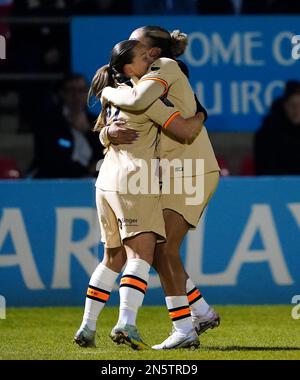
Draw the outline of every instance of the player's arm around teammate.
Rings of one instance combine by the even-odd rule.
[[[119,44],[114,48],[110,65],[99,69],[93,80],[93,94],[102,99],[102,111],[97,122],[97,127],[104,125],[109,121],[113,120],[120,114],[126,118],[131,125],[141,124],[143,136],[136,144],[109,148],[100,171],[96,185],[97,208],[101,230],[101,237],[106,247],[104,260],[94,272],[89,285],[83,322],[75,337],[75,341],[82,346],[93,346],[97,319],[104,305],[108,299],[114,283],[124,261],[123,245],[126,253],[127,263],[122,276],[120,288],[120,308],[119,321],[111,333],[112,339],[119,343],[128,343],[134,348],[144,348],[145,345],[140,338],[135,325],[138,308],[142,305],[157,240],[165,240],[165,229],[162,211],[158,194],[138,197],[129,193],[122,193],[119,180],[119,176],[123,177],[127,175],[128,162],[123,157],[130,157],[130,165],[138,167],[138,162],[142,156],[147,158],[148,162],[155,157],[155,144],[157,132],[153,122],[172,130],[184,137],[191,137],[202,129],[203,115],[194,116],[187,120],[183,119],[173,105],[166,106],[164,102],[160,100],[156,102],[141,115],[124,113],[120,109],[112,107],[101,95],[103,88],[109,84],[113,84],[114,78],[120,80],[119,74],[124,74],[128,77],[143,75],[148,64],[144,57],[145,50],[140,42],[131,40]],[[190,130],[189,135],[182,135],[180,122],[186,126],[186,130]],[[197,346],[198,339],[188,344]]]
[[[209,328],[213,328],[219,324],[219,317],[205,301],[199,291],[185,272],[180,257],[180,246],[189,228],[197,225],[199,219],[212,196],[217,186],[219,178],[219,169],[205,128],[197,142],[188,149],[177,146],[178,156],[182,156],[182,152],[186,150],[186,157],[205,158],[206,170],[204,177],[204,198],[202,203],[194,207],[185,205],[185,195],[179,196],[172,194],[163,196],[164,217],[167,231],[167,243],[157,245],[154,264],[160,276],[161,282],[166,294],[166,302],[169,310],[180,308],[184,311],[188,305],[191,308],[194,326],[199,334]],[[157,98],[167,92],[180,102],[184,110],[191,108],[189,103],[184,103],[180,98],[184,91],[182,87],[180,94],[180,88],[184,81],[179,82],[182,73],[177,63],[170,59],[157,59],[161,57],[174,58],[172,40],[168,32],[158,27],[143,27],[134,31],[131,37],[141,41],[147,46],[149,54],[152,58],[152,64],[147,75],[142,78],[135,89],[127,89],[121,88],[117,91],[111,88],[106,89],[106,96],[119,106],[130,109],[141,110]],[[185,335],[191,325],[187,314],[180,323],[176,323],[176,317],[170,312],[176,332],[181,332]],[[177,347],[176,334],[155,348],[170,348]],[[125,90],[127,94],[126,99],[122,99],[121,93],[125,94]],[[190,91],[185,84],[185,90]],[[168,159],[173,160],[174,155]]]

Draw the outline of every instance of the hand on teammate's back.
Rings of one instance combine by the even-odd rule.
[[[126,123],[127,122],[121,119],[111,124],[108,128],[108,132],[107,132],[110,142],[115,145],[124,144],[131,144],[136,141],[139,136],[138,132],[132,129],[127,128],[125,127]]]

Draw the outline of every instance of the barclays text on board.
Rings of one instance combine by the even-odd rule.
[[[270,178],[266,179],[222,179],[219,187],[197,230],[190,233],[183,244],[181,252],[185,267],[193,280],[212,303],[227,304],[268,304],[289,303],[293,295],[300,293],[300,178]],[[78,305],[82,304],[90,276],[103,254],[94,197],[94,183],[88,179],[78,181],[39,181],[3,182],[0,189],[1,206],[0,211],[0,292],[9,306]],[[144,304],[163,304],[164,300],[157,274],[152,272]],[[110,304],[118,304],[117,285],[111,297]],[[237,206],[236,199],[244,199]]]
[[[108,61],[111,49],[115,43],[127,38],[136,27],[148,24],[158,24],[170,30],[179,29],[189,34],[190,43],[183,59],[189,66],[191,83],[195,92],[208,109],[210,117],[207,125],[210,130],[254,130],[258,128],[262,117],[267,111],[274,98],[281,95],[285,82],[290,79],[300,79],[300,60],[294,59],[298,46],[292,43],[292,39],[299,34],[299,17],[245,17],[241,18],[225,17],[135,17],[129,18],[120,18],[74,18],[72,26],[73,61],[73,70],[83,72],[90,79],[97,68]],[[111,37],[103,39],[103,33]]]

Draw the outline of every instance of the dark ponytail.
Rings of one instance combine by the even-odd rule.
[[[88,104],[92,96],[93,96],[100,100],[103,89],[108,86],[115,87],[115,82],[113,78],[111,70],[109,65],[106,65],[98,69],[92,80],[91,86],[89,90],[88,97]],[[95,126],[94,125],[93,131],[99,131],[105,126],[106,116],[106,112],[107,104],[102,104],[102,110],[100,114],[97,119]]]
[[[101,94],[104,88],[108,86],[114,87],[115,83],[113,77],[112,77],[109,65],[106,65],[97,70],[92,80],[91,86],[89,90],[88,97],[88,101],[94,95],[97,99],[101,99]]]

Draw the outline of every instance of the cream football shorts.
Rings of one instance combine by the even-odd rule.
[[[183,217],[190,226],[190,228],[196,228],[197,225],[206,207],[214,193],[218,185],[219,179],[219,171],[215,171],[196,177],[189,177],[189,180],[191,180],[192,185],[196,187],[198,182],[201,186],[198,186],[198,191],[202,191],[201,201],[197,202],[197,198],[192,195],[185,192],[185,188],[186,187],[182,186],[183,191],[179,194],[175,194],[173,190],[175,186],[174,182],[179,180],[179,178],[170,178],[170,194],[165,194],[163,191],[161,197],[161,202],[163,210],[168,209],[172,210],[183,216]],[[187,203],[192,201],[197,203],[191,205]]]
[[[106,191],[96,188],[96,202],[101,234],[101,241],[104,243],[106,248],[116,248],[123,245],[124,239],[133,237],[142,233],[149,232],[156,233],[158,242],[163,242],[166,238],[166,234],[160,196],[156,195],[143,195],[121,194],[111,191]]]

